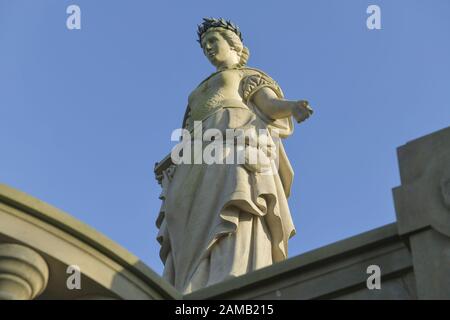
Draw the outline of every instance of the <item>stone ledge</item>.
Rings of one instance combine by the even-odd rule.
[[[70,216],[66,213],[56,208],[26,194],[2,184],[0,184],[0,203],[33,217],[59,230],[72,236],[95,250],[111,259],[128,271],[135,275],[160,295],[163,299],[180,299],[181,295],[174,288],[135,256],[119,245],[94,229]]]

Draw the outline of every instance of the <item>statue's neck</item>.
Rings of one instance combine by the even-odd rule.
[[[217,72],[223,71],[225,70],[234,69],[238,68],[238,63],[228,63],[230,64],[226,64],[219,66],[216,68]]]

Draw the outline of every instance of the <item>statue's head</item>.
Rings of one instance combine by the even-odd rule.
[[[234,65],[240,67],[246,64],[249,57],[249,50],[243,45],[241,32],[240,32],[238,27],[231,22],[223,19],[207,18],[203,18],[204,22],[198,26],[198,30],[197,33],[199,38],[198,41],[203,50],[204,53],[211,63],[217,67],[224,65]]]

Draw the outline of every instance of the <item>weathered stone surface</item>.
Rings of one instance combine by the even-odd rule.
[[[399,230],[400,235],[405,237],[410,246],[413,258],[417,287],[418,299],[450,299],[450,163],[450,127],[410,142],[398,149],[398,154],[401,179],[401,185],[393,190]]]

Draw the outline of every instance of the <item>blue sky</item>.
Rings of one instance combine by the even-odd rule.
[[[296,175],[289,204],[298,233],[290,242],[290,257],[395,221],[391,189],[400,183],[395,149],[409,141],[450,125],[450,0],[420,1],[369,1],[359,0],[337,1],[227,1],[226,5],[210,1],[174,1],[0,0],[0,181],[58,207],[103,233],[139,257],[159,274],[162,270],[154,223],[160,204],[158,197],[160,189],[154,178],[152,166],[169,152],[173,145],[169,138],[172,130],[180,126],[188,95],[200,81],[213,71],[196,42],[196,26],[204,16],[225,17],[239,25],[251,53],[249,65],[266,71],[282,86],[287,99],[308,99],[316,111],[312,118],[296,128],[295,133],[284,143]],[[82,30],[66,29],[66,7],[75,3],[81,7]],[[371,3],[381,7],[381,30],[368,30],[366,9]]]

